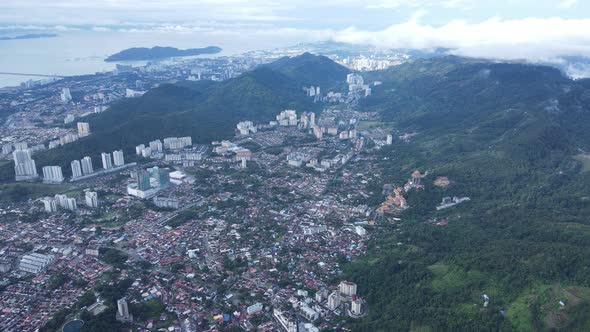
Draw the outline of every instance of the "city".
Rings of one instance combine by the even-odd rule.
[[[316,117],[316,113],[293,110],[277,111],[276,120],[258,124],[248,120],[237,123],[233,140],[215,141],[208,145],[193,144],[190,137],[168,137],[136,145],[134,156],[126,156],[123,151],[101,152],[100,161],[85,155],[71,162],[71,176],[65,177],[61,166],[43,166],[39,173],[34,158],[42,143],[30,140],[4,144],[5,156],[13,159],[16,181],[40,181],[50,186],[67,186],[67,192],[40,198],[2,210],[3,214],[17,217],[2,230],[3,247],[1,257],[4,285],[1,330],[33,331],[64,311],[71,313],[82,299],[91,298],[96,301],[85,305],[89,312],[98,315],[105,309],[104,300],[96,288],[106,281],[117,283],[132,279],[132,285],[119,301],[135,307],[156,301],[163,304],[168,318],[157,323],[130,316],[129,309],[117,309],[117,320],[138,326],[166,326],[191,330],[193,326],[238,326],[247,330],[317,331],[329,327],[344,327],[341,316],[362,317],[369,308],[354,284],[340,279],[341,264],[365,253],[375,213],[366,205],[358,204],[358,196],[367,195],[366,179],[376,176],[362,172],[363,157],[359,153],[393,143],[392,135],[380,131],[358,132],[359,122],[378,120],[375,114],[329,108]],[[371,93],[360,76],[351,74],[346,80],[350,87],[348,94],[342,94],[340,102],[351,104]],[[88,122],[77,122],[69,136],[75,140],[93,134]],[[60,294],[58,303],[41,301],[48,283],[54,294]],[[63,87],[58,104],[67,105],[73,100],[69,89]],[[49,134],[43,126],[33,137],[47,138]],[[50,140],[48,149],[68,142]],[[333,187],[344,177],[347,189]],[[31,224],[22,221],[28,218],[39,218],[39,223]],[[25,240],[26,235],[27,248],[16,246]],[[35,278],[27,282],[21,279],[29,275]],[[372,142],[373,148],[367,149],[367,140]]]
[[[502,0],[486,3],[468,0],[265,1],[67,0],[2,0],[0,4],[0,332],[273,332],[590,331],[590,51],[588,41],[590,3],[572,0]]]

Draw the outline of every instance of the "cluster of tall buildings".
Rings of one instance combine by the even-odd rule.
[[[364,302],[361,298],[357,296],[357,286],[355,283],[347,281],[342,281],[339,285],[337,290],[333,291],[327,298],[327,306],[329,310],[335,310],[339,307],[344,303],[346,304],[345,310],[351,317],[355,318],[360,317],[363,313],[363,308]],[[316,297],[318,296],[316,293]]]
[[[237,124],[237,129],[240,135],[248,135],[251,133],[256,133],[257,129],[255,125],[254,125],[252,121],[242,121]]]
[[[356,74],[352,73],[354,74],[348,74],[347,77],[347,81],[349,88],[349,95],[356,95],[361,94],[365,97],[369,96],[370,95],[372,91],[369,85],[365,85],[364,82],[363,77],[360,75]]]
[[[53,197],[46,197],[40,200],[44,205],[44,210],[49,213],[57,212],[58,206],[67,210],[73,211],[77,210],[77,204],[75,198],[70,198],[65,195],[58,194]]]
[[[319,86],[315,87],[313,86],[308,87],[304,87],[304,91],[305,90],[308,97],[312,97],[319,96],[321,95],[321,91]]]
[[[27,149],[32,150],[28,148],[28,143],[24,142],[17,142],[13,144],[6,144],[2,146],[2,154],[7,155],[11,153],[15,150],[23,150]]]
[[[52,213],[57,212],[59,207],[68,210],[73,211],[77,211],[77,203],[75,198],[71,198],[65,195],[59,194],[52,197],[45,197],[40,200],[43,204],[45,212]],[[85,191],[85,204],[90,208],[94,208],[98,207],[98,194],[93,191]]]
[[[127,190],[128,194],[143,199],[153,197],[159,190],[167,188],[170,184],[170,175],[168,170],[160,168],[156,166],[155,167],[146,169],[141,169],[137,171],[134,177],[136,181],[127,186]]]
[[[181,138],[174,137],[164,138],[163,141],[164,149],[176,150],[186,148],[184,147],[191,146],[192,144],[192,138],[189,136],[185,137],[179,137]]]
[[[276,120],[279,126],[296,126],[298,122],[296,110],[284,110],[276,116]]]
[[[103,169],[106,170],[113,169],[111,168],[123,166],[125,165],[124,156],[124,154],[122,150],[115,150],[112,154],[112,158],[110,153],[104,153],[106,152],[101,153],[101,157]]]
[[[185,137],[172,137],[164,138],[162,143],[162,141],[158,139],[149,142],[148,146],[141,144],[136,146],[136,154],[141,156],[145,158],[149,158],[155,153],[160,153],[166,150],[180,150],[192,146],[192,139],[189,135]]]
[[[79,161],[80,160],[73,160],[71,163],[72,174],[72,178],[75,179],[84,176],[89,175],[94,173],[92,162],[92,159],[88,156],[85,157]]]

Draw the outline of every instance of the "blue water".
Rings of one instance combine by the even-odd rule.
[[[292,45],[293,41],[270,38],[261,38],[256,35],[228,33],[204,33],[192,31],[184,33],[174,32],[117,32],[113,31],[101,32],[86,30],[58,32],[59,37],[47,38],[0,41],[0,72],[9,72],[43,74],[72,75],[80,75],[112,70],[116,65],[102,61],[108,56],[130,47],[141,47],[168,46],[180,48],[196,48],[212,45],[224,48],[220,55],[230,55],[254,50],[267,49]],[[31,78],[31,77],[0,75],[0,86],[15,86]],[[21,31],[11,33],[15,35],[26,33]]]

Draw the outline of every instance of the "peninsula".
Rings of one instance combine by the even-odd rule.
[[[192,56],[206,54],[215,54],[221,52],[222,48],[215,46],[210,46],[202,48],[198,48],[182,50],[172,47],[163,47],[158,46],[151,48],[130,48],[112,55],[105,59],[106,62],[123,61],[152,60],[173,57]]]

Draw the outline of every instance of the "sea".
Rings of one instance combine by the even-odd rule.
[[[216,56],[233,55],[250,51],[268,49],[293,45],[293,41],[277,38],[260,38],[254,35],[234,33],[207,33],[191,32],[187,33],[152,31],[126,32],[116,31],[98,31],[81,30],[73,31],[57,32],[58,37],[29,39],[7,40],[0,40],[0,87],[15,86],[30,79],[37,80],[44,77],[12,75],[2,74],[6,72],[15,73],[54,75],[81,75],[113,70],[115,63],[108,63],[103,60],[110,55],[131,47],[142,47],[165,46],[181,48],[198,48],[208,46],[219,46],[224,50]],[[21,35],[29,32],[11,32],[12,36]],[[8,35],[5,31],[2,35]]]

